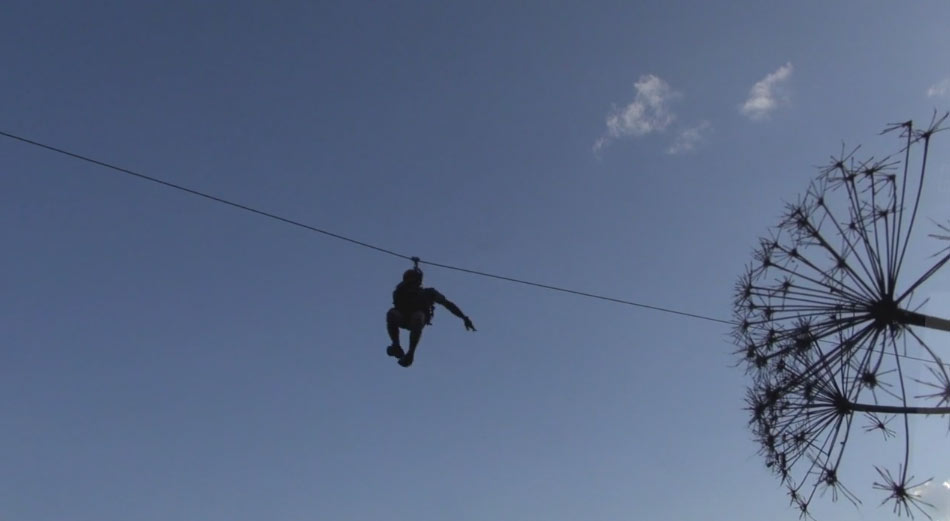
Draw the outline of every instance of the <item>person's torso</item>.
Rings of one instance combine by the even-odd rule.
[[[393,293],[393,304],[396,309],[403,313],[410,314],[417,311],[421,311],[429,313],[434,303],[433,293],[430,288],[418,287],[414,287],[399,283]]]

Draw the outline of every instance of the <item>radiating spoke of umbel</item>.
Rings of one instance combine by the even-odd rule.
[[[907,121],[886,129],[900,135],[900,152],[882,159],[858,159],[858,149],[841,149],[797,201],[788,205],[778,225],[758,245],[746,270],[735,286],[733,338],[752,382],[747,393],[750,426],[765,461],[787,487],[792,505],[809,517],[811,500],[823,494],[857,503],[861,502],[839,479],[850,437],[876,435],[883,442],[895,440],[903,444],[903,462],[895,469],[871,463],[880,479],[873,488],[884,491],[897,514],[928,513],[914,488],[920,485],[908,470],[911,438],[910,415],[942,415],[950,420],[950,365],[913,330],[918,326],[950,332],[950,320],[926,315],[911,308],[912,295],[950,261],[950,246],[938,252],[932,265],[914,278],[903,272],[913,230],[919,223],[920,201],[926,175],[929,146],[949,115],[944,113],[922,129]],[[950,240],[950,221],[931,236],[939,240]]]

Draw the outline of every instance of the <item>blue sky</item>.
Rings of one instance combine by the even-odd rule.
[[[189,3],[12,2],[0,18],[0,129],[423,259],[729,320],[732,289],[757,241],[844,141],[880,156],[896,149],[894,137],[877,135],[887,124],[950,109],[950,4],[943,2],[642,2]],[[386,356],[385,310],[407,262],[5,139],[0,140],[0,267],[4,297],[0,302],[0,521],[216,520],[465,520],[798,519],[778,482],[765,470],[742,411],[746,377],[734,364],[728,326],[427,267],[425,280],[459,305],[480,329],[472,334],[443,309],[425,333],[413,368],[402,369]],[[878,439],[860,439],[849,453],[850,487],[864,502],[860,509],[825,498],[812,505],[819,520],[891,519],[871,485]],[[921,420],[912,459],[920,477],[934,477],[935,502],[950,473],[945,422]],[[950,162],[944,138],[935,141],[922,216],[946,222]],[[932,314],[950,316],[950,278],[943,272],[918,294]],[[923,261],[941,245],[916,241],[911,252]],[[947,352],[948,338],[929,333],[928,341]]]

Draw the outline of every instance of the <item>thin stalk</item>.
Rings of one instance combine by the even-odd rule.
[[[856,412],[860,412],[890,414],[910,414],[933,415],[945,415],[950,414],[950,407],[925,407],[903,406],[893,406],[873,404],[866,404],[849,402],[846,407],[851,411]]]
[[[898,310],[898,321],[904,324],[908,324],[925,327],[932,329],[946,331],[950,332],[950,320],[931,316],[915,312],[903,310]]]

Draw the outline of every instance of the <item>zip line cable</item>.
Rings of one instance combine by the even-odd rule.
[[[216,196],[144,174],[106,162],[39,142],[0,130],[0,135],[27,144],[135,177],[252,213],[380,252],[414,262],[489,278],[526,285],[559,292],[671,314],[734,326],[740,325],[732,321],[616,298],[550,285],[444,264],[422,260],[417,257],[408,256],[380,247],[287,218],[238,203]],[[934,361],[917,358],[909,355],[897,355],[906,358],[930,363]]]
[[[313,226],[190,188],[73,152],[0,130],[0,135],[27,144],[141,179],[252,213],[367,248],[397,257],[441,268],[560,292],[672,314],[735,326],[734,322],[707,316],[616,298],[518,279],[460,267],[423,260],[354,239]]]
[[[202,192],[105,162],[15,135],[0,130],[0,135],[53,152],[119,172],[220,203],[269,218],[300,227],[335,238],[391,255],[410,260],[410,257],[382,248],[321,229],[299,222]]]
[[[698,319],[731,325],[738,325],[734,322],[707,316],[696,314],[615,298],[533,282],[462,268],[425,261],[419,261],[429,265],[462,272],[536,287],[596,299],[648,309]]]
[[[692,318],[734,326],[740,325],[732,321],[611,297],[484,272],[460,267],[423,260],[338,234],[297,221],[251,207],[125,168],[106,162],[39,142],[0,130],[0,135],[27,144],[121,173],[135,177],[252,213],[367,248],[403,259],[436,267],[504,281],[511,282],[574,295]],[[897,355],[904,358],[929,363],[934,362],[908,355]]]

